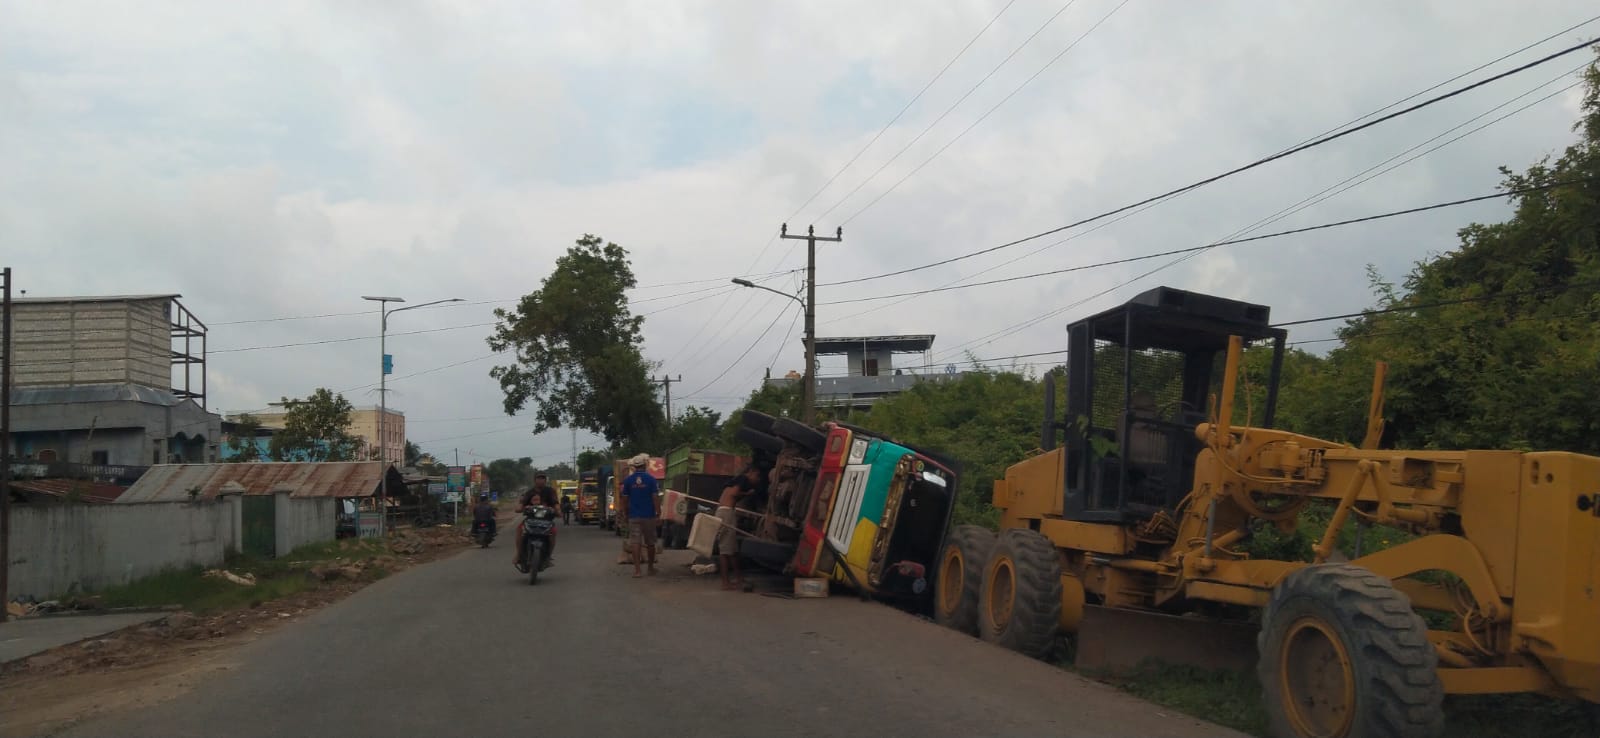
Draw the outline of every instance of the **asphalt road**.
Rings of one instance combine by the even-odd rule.
[[[630,567],[614,565],[619,539],[595,529],[570,527],[563,531],[556,565],[532,587],[510,567],[508,539],[387,578],[332,606],[241,647],[188,689],[152,705],[103,714],[66,732],[74,736],[326,736],[388,738],[395,736],[897,736],[1234,736],[1238,734],[1176,714],[1061,670],[996,648],[885,606],[845,597],[799,600],[720,591],[715,576],[690,576],[684,552],[668,552],[662,577],[633,580]]]

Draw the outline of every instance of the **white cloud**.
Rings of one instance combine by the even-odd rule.
[[[376,315],[224,325],[227,321],[367,310],[359,294],[506,300],[532,290],[567,244],[593,232],[629,247],[644,285],[744,273],[784,218],[855,152],[1003,5],[1000,1],[929,4],[834,2],[786,4],[620,1],[577,4],[291,3],[254,7],[200,2],[104,8],[72,3],[0,3],[0,250],[31,294],[176,291],[211,324],[214,349],[374,335]],[[1580,1],[1524,7],[1483,2],[1296,4],[1134,2],[919,173],[845,227],[845,243],[819,246],[821,282],[886,271],[1011,240],[1154,194],[1282,148],[1588,16]],[[1160,283],[1269,303],[1284,320],[1367,305],[1365,263],[1398,277],[1414,259],[1451,246],[1461,223],[1502,216],[1504,205],[1493,204],[1212,252],[974,352],[987,357],[1060,348],[1064,323]],[[984,275],[995,278],[1208,243],[1556,75],[1550,66],[1205,189]],[[717,376],[771,324],[771,333],[701,397],[722,408],[750,389],[776,354],[775,374],[801,365],[787,300],[737,291],[649,317],[646,350],[691,391]],[[1500,163],[1518,167],[1568,144],[1578,99],[1572,92],[1268,229],[1290,227],[1489,192]],[[924,297],[840,323],[827,321],[884,303],[821,306],[822,333],[937,332],[936,354],[1105,289],[1161,262],[1142,263]],[[482,361],[396,382],[391,401],[415,419],[410,436],[490,457],[571,453],[566,432],[529,438],[516,421],[461,421],[497,413],[500,396]],[[234,411],[321,386],[351,389],[375,380],[376,340],[214,355],[211,404]],[[1061,7],[1055,0],[1020,0],[881,141],[790,224],[797,231],[878,167]],[[938,127],[818,226],[828,231],[952,139],[1114,5],[1113,0],[1080,0]],[[392,337],[398,376],[485,355],[485,328]],[[821,302],[942,285],[1051,243],[1049,238],[947,267],[818,293]],[[494,305],[462,305],[396,315],[393,333],[488,322]],[[783,240],[766,250],[755,271],[798,266],[804,248]],[[641,291],[641,299],[703,288],[692,285]],[[649,311],[702,295],[640,304]]]

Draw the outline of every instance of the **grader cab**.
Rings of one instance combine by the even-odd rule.
[[[1055,414],[1053,377],[1047,382],[1041,451],[1012,465],[994,486],[993,504],[1002,511],[1000,535],[968,525],[953,529],[940,556],[935,583],[936,619],[1022,653],[1043,657],[1061,632],[1077,636],[1079,655],[1136,630],[1094,626],[1118,619],[1159,619],[1171,643],[1140,635],[1141,648],[1159,660],[1202,645],[1226,650],[1204,634],[1211,625],[1243,630],[1258,675],[1274,733],[1299,737],[1433,736],[1443,729],[1443,694],[1538,692],[1600,704],[1600,487],[1600,458],[1564,452],[1381,450],[1382,364],[1369,402],[1368,436],[1359,447],[1273,429],[1285,333],[1270,326],[1268,307],[1161,287],[1069,327],[1065,414]],[[1305,561],[1253,556],[1252,539],[1266,529],[1311,532],[1316,542]],[[1367,530],[1381,531],[1394,545],[1361,545]],[[1339,549],[1341,531],[1357,530],[1355,551]],[[1249,375],[1242,372],[1246,343],[1258,346]]]

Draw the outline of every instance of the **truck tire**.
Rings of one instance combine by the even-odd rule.
[[[1053,645],[1059,626],[1062,603],[1061,569],[1057,551],[1049,539],[1030,529],[1008,529],[999,536],[985,564],[978,609],[980,636],[987,641],[1035,658],[1043,658]]]
[[[782,452],[784,442],[780,439],[749,427],[741,427],[736,433],[736,439],[748,445],[754,450],[776,455]]]
[[[742,410],[741,415],[741,422],[743,427],[750,428],[768,435],[772,435],[772,430],[775,419],[773,416],[753,410]]]
[[[935,591],[934,601],[935,619],[939,624],[970,635],[978,635],[978,605],[985,565],[997,538],[993,532],[979,526],[963,525],[954,528],[948,537],[941,553],[934,583]]]
[[[1329,564],[1308,567],[1290,574],[1278,585],[1263,613],[1263,626],[1258,636],[1258,672],[1272,733],[1287,736],[1337,736],[1341,738],[1422,738],[1439,735],[1443,731],[1442,688],[1438,677],[1436,652],[1428,637],[1426,624],[1412,607],[1409,599],[1386,578],[1353,564]]]
[[[793,443],[812,454],[820,454],[826,446],[826,434],[802,422],[787,418],[776,418],[773,423],[772,435]]]

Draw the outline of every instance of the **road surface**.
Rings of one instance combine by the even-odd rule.
[[[150,704],[100,714],[65,731],[71,736],[333,736],[363,738],[406,736],[859,736],[1235,736],[1239,734],[1154,706],[1102,685],[963,636],[894,609],[845,597],[799,600],[720,591],[715,576],[692,577],[684,566],[687,552],[670,552],[661,577],[633,580],[630,568],[614,564],[619,539],[591,527],[565,528],[554,567],[532,587],[510,567],[508,539],[387,578],[334,605],[238,648],[178,689],[140,700]]]

